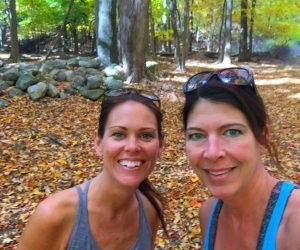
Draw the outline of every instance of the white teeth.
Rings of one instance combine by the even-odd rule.
[[[228,170],[214,171],[208,171],[209,173],[216,176],[224,174],[230,171],[232,169],[226,169]]]
[[[143,163],[140,161],[134,161],[122,160],[118,163],[121,165],[128,168],[134,168],[139,166]]]

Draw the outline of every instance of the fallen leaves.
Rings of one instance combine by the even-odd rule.
[[[76,95],[68,99],[51,99],[46,98],[38,102],[33,102],[26,96],[10,99],[11,105],[0,110],[0,183],[2,189],[0,195],[0,249],[12,249],[16,247],[17,241],[30,215],[39,202],[55,191],[71,187],[86,180],[101,171],[102,163],[96,156],[93,149],[93,133],[97,126],[100,101],[93,102]],[[164,115],[165,149],[155,171],[150,177],[155,186],[167,198],[166,209],[166,217],[170,238],[166,239],[160,229],[156,239],[156,249],[201,249],[202,243],[200,239],[201,234],[198,219],[198,211],[201,203],[209,197],[209,193],[189,166],[184,153],[185,138],[182,132],[181,112],[183,101],[180,84],[159,82],[155,86],[148,85],[142,87],[159,89],[166,84],[171,85],[160,93]],[[278,143],[282,161],[283,169],[269,167],[270,172],[280,178],[288,179],[296,183],[300,183],[299,154],[300,143],[299,138],[300,130],[298,121],[299,113],[299,103],[297,99],[287,97],[300,91],[299,85],[294,84],[258,86],[259,90],[265,99],[271,118],[274,122],[274,139]],[[178,102],[172,102],[174,94]],[[286,89],[290,91],[280,91]]]

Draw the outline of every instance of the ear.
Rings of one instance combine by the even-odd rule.
[[[103,152],[102,151],[102,141],[100,137],[99,138],[98,133],[96,130],[94,133],[94,146],[97,156],[102,157]]]

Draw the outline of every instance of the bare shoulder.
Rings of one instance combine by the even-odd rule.
[[[204,239],[206,232],[207,227],[209,219],[214,203],[216,200],[216,198],[212,197],[210,198],[204,202],[202,204],[199,210],[199,218],[201,230],[202,238]]]
[[[66,235],[71,232],[74,217],[75,217],[78,199],[75,188],[64,190],[52,195],[40,203],[30,218],[20,239],[18,249],[61,249],[65,248],[64,244],[65,244]]]
[[[283,246],[278,249],[299,249],[300,243],[299,231],[300,225],[300,189],[295,189],[291,194],[291,195],[287,204],[280,226],[279,230],[278,235],[279,246]]]

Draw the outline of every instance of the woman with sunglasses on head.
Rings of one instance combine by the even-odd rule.
[[[249,249],[300,249],[300,239],[299,235],[300,223],[300,191],[297,186],[289,182],[280,181],[269,174],[266,170],[261,156],[267,151],[274,163],[279,164],[275,149],[269,138],[269,121],[263,101],[256,89],[252,73],[244,68],[230,68],[211,72],[201,72],[191,77],[184,85],[183,89],[186,99],[183,111],[183,119],[186,138],[186,151],[187,157],[196,174],[200,177],[212,195],[200,208],[199,216],[204,246],[204,250]]]
[[[42,201],[31,218],[20,240],[19,249],[41,250],[50,249],[138,249],[145,250],[154,248],[154,242],[159,222],[161,222],[163,229],[166,230],[162,209],[162,199],[158,192],[154,189],[148,179],[162,150],[163,144],[162,125],[162,114],[160,110],[160,102],[157,96],[134,89],[123,89],[107,92],[102,103],[98,129],[95,133],[94,138],[96,154],[103,159],[103,170],[94,178],[78,186],[57,193]]]

